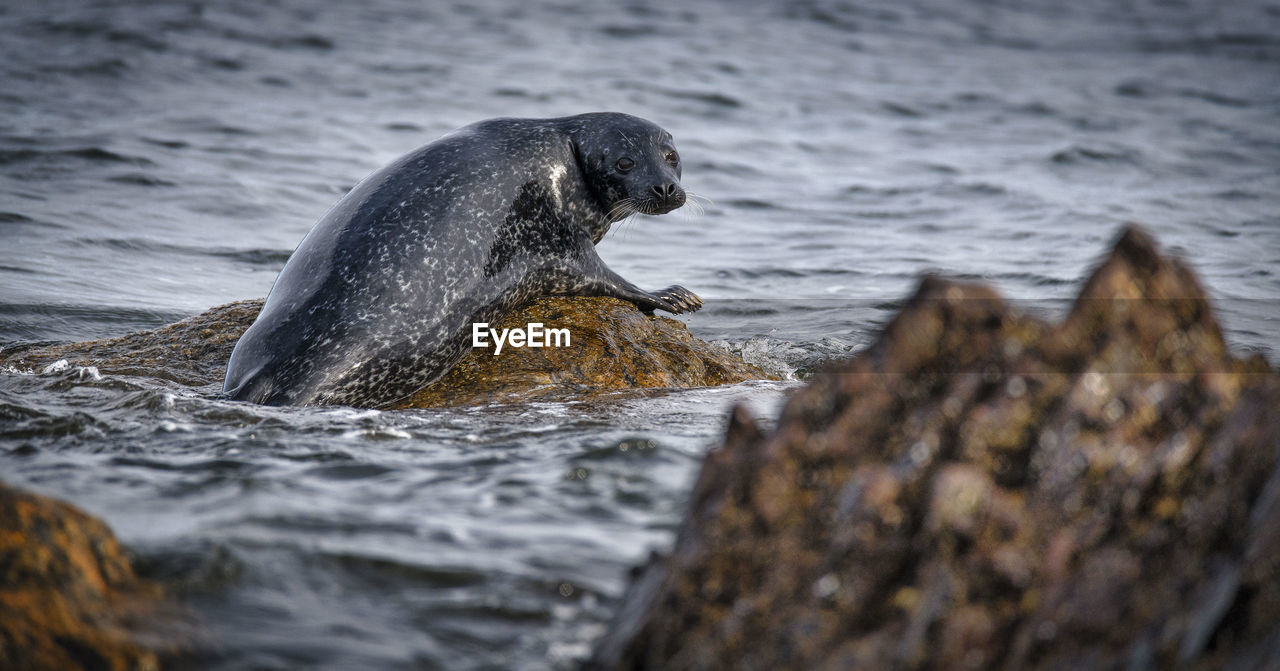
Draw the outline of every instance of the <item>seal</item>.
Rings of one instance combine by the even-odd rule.
[[[611,296],[630,302],[649,314],[658,309],[677,314],[700,309],[702,300],[680,285],[654,291],[641,290],[609,269],[594,249],[613,224],[634,213],[664,214],[685,204],[680,158],[670,134],[650,121],[620,113],[593,113],[553,119],[493,119],[472,124],[409,153],[360,182],[311,229],[282,269],[259,316],[236,344],[227,367],[223,393],[231,399],[274,405],[344,405],[374,407],[392,404],[444,375],[465,354],[474,322],[493,322],[542,295]]]

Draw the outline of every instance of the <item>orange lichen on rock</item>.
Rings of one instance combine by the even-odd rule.
[[[157,669],[160,660],[154,647],[143,642],[138,629],[159,616],[163,597],[158,586],[138,578],[117,540],[104,523],[65,503],[0,485],[0,668],[29,670],[106,669],[115,671]],[[178,643],[172,639],[161,647],[172,651]]]

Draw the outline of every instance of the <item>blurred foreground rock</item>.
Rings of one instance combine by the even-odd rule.
[[[774,431],[764,435],[741,410],[732,413],[724,445],[707,455],[673,551],[638,570],[614,621],[587,669],[1278,669],[1280,665],[1280,382],[1263,359],[1232,360],[1198,281],[1183,264],[1160,257],[1148,235],[1131,228],[1091,278],[1063,323],[1054,325],[1014,312],[990,288],[929,278],[870,349],[827,370],[789,400]]]
[[[164,603],[158,586],[139,579],[111,531],[100,521],[63,502],[16,490],[0,484],[0,668],[28,671],[79,669],[98,669],[115,671],[157,669],[160,662],[157,651],[173,653],[179,643],[172,630],[161,635],[157,626],[174,627],[176,612]]]
[[[471,350],[448,375],[422,390],[398,407],[427,407],[488,402],[511,402],[639,388],[678,388],[720,385],[748,380],[773,378],[735,355],[693,337],[683,323],[666,317],[646,317],[629,303],[610,298],[551,297],[539,299],[493,328],[521,328],[536,321],[553,328],[569,328],[573,346],[561,348],[516,348],[508,345],[495,357],[493,348]],[[102,374],[146,376],[189,386],[210,386],[209,393],[220,391],[228,358],[236,342],[257,316],[263,300],[249,300],[224,305],[166,327],[105,340],[22,348],[0,351],[0,365],[39,371],[63,359],[72,367],[94,367]]]

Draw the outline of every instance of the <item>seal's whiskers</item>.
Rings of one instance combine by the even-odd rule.
[[[639,212],[634,198],[630,197],[626,197],[614,205],[611,209],[605,216],[605,223],[612,225],[610,230],[615,232],[619,230],[629,221],[633,219],[635,214]]]
[[[704,202],[708,205],[714,205],[714,201],[708,197],[697,194],[686,189],[685,192],[686,197],[685,208],[680,208],[696,216],[701,216],[705,214]]]

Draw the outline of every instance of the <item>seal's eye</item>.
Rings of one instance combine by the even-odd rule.
[[[674,151],[668,151],[664,157],[667,162],[674,165],[679,162],[679,158],[678,154]]]
[[[635,166],[635,162],[631,159],[627,157],[622,157],[616,162],[615,166],[618,171],[625,173],[631,171]]]

